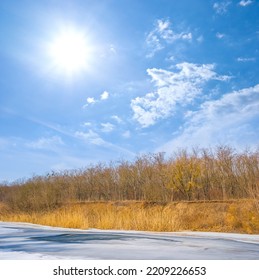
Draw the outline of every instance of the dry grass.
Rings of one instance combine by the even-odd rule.
[[[252,233],[259,233],[259,214],[256,210],[254,202],[250,200],[242,200],[238,201],[218,202],[200,202],[196,203],[184,202],[161,204],[157,203],[139,202],[93,202],[73,204],[69,204],[58,209],[49,212],[15,213],[9,211],[4,205],[0,205],[0,220],[6,221],[27,222],[45,225],[73,228],[88,228],[111,229],[137,230],[150,231],[179,231],[183,230],[206,231],[231,232]]]

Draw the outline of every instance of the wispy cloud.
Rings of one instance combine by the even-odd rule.
[[[225,34],[218,32],[217,31],[216,36],[218,39],[221,39],[225,37]]]
[[[177,40],[183,40],[190,41],[192,38],[192,33],[190,32],[181,32],[179,33],[174,31],[171,27],[171,22],[168,20],[158,19],[155,23],[153,30],[146,35],[146,42],[149,52],[147,56],[150,57],[154,56],[154,54],[160,50],[162,50],[166,44],[170,44]]]
[[[242,57],[238,57],[237,60],[239,62],[249,62],[256,61],[256,58],[252,57],[248,58]]]
[[[244,7],[249,5],[253,3],[254,2],[250,0],[244,1],[246,0],[243,0],[239,2],[239,5]]]
[[[102,128],[101,129],[102,132],[104,132],[108,133],[113,131],[115,127],[114,125],[108,122],[106,123],[101,123]]]
[[[192,147],[198,145],[205,147],[226,143],[236,144],[236,146],[243,145],[248,145],[257,142],[259,130],[251,129],[249,124],[251,120],[258,121],[259,117],[259,84],[255,86],[236,91],[223,95],[220,99],[216,100],[207,101],[202,104],[199,110],[188,115],[188,120],[182,130],[178,132],[179,136],[170,141],[158,149],[171,152],[174,148],[186,146]]]
[[[118,156],[126,156],[130,158],[132,158],[136,156],[137,155],[133,152],[120,146],[106,141],[102,138],[101,138],[99,134],[92,130],[87,131],[89,132],[78,131],[75,133],[75,137],[82,140],[83,141],[87,144],[90,144],[103,147],[107,149],[107,151],[110,150]]]
[[[52,130],[66,136],[73,137],[74,137],[73,132],[72,132],[68,129],[67,128],[60,125],[61,124],[52,123],[44,121],[41,120],[36,118],[26,117],[29,121],[33,121],[32,122],[40,125],[44,127]]]
[[[57,146],[64,145],[64,144],[61,138],[57,136],[52,136],[54,137],[46,138],[42,137],[36,141],[26,143],[26,146],[30,148],[37,149],[52,150],[57,148]]]
[[[131,137],[131,134],[129,130],[125,131],[122,135],[122,137],[127,138],[127,139]]]
[[[84,121],[83,126],[88,127],[92,125],[92,123],[90,122],[85,122]]]
[[[123,121],[121,118],[116,115],[112,115],[114,116],[111,116],[111,119],[115,120],[118,124],[122,123]]]
[[[110,52],[114,54],[118,53],[117,52],[115,46],[112,44],[110,44],[109,49]]]
[[[201,35],[196,39],[198,43],[202,43],[204,41],[204,37]]]
[[[200,65],[191,63],[184,62],[175,65],[175,72],[155,68],[147,69],[147,73],[151,77],[156,89],[154,92],[151,92],[142,97],[137,97],[131,101],[131,107],[134,113],[133,118],[143,127],[147,127],[155,124],[160,119],[164,119],[174,114],[177,106],[183,106],[190,103],[193,100],[202,92],[202,85],[209,80],[215,80],[226,81],[231,77],[218,75],[214,70],[215,66],[212,64],[204,64]]]
[[[84,132],[80,131],[75,132],[75,137],[79,138],[79,139],[83,140],[87,143],[97,145],[105,145],[106,143],[97,133],[90,129],[88,132]]]
[[[219,2],[215,2],[213,5],[213,7],[217,14],[218,14],[222,15],[226,13],[228,9],[228,6],[232,3],[229,1],[223,1]]]

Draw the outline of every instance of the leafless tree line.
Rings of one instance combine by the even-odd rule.
[[[259,150],[253,151],[246,150],[241,152],[237,152],[229,146],[220,146],[213,149],[194,149],[190,152],[184,149],[178,151],[168,158],[162,153],[142,155],[136,158],[134,162],[123,161],[107,164],[99,164],[80,170],[57,172],[53,172],[44,176],[34,177],[26,181],[13,183],[9,186],[0,185],[0,201],[7,203],[12,209],[29,211],[40,210],[48,210],[66,203],[89,201],[120,201],[127,200],[165,202],[187,200],[223,200],[249,198],[259,201]]]

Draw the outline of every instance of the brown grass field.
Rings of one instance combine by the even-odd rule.
[[[242,233],[259,234],[259,214],[257,210],[255,201],[251,200],[231,200],[229,201],[179,202],[163,203],[132,201],[102,202],[91,202],[71,203],[50,211],[36,212],[23,212],[10,210],[4,203],[0,204],[0,220],[4,221],[21,222],[25,222],[52,226],[72,228],[87,229],[91,228],[104,229],[138,230],[145,231],[162,231],[166,232],[190,230],[195,231],[234,232]]]

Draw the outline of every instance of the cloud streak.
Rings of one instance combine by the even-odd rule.
[[[239,62],[252,62],[256,61],[256,58],[252,57],[247,57],[249,58],[243,57],[238,57],[237,60]]]

